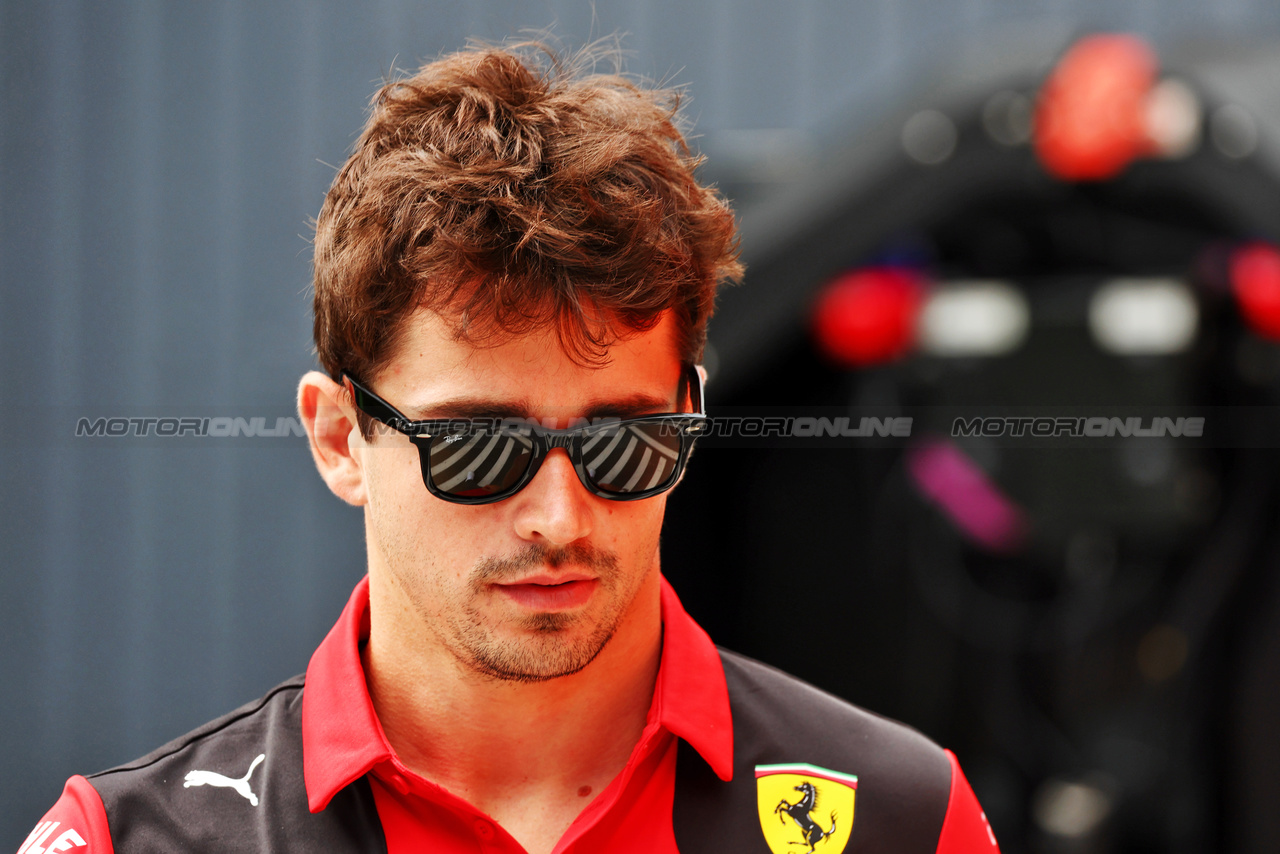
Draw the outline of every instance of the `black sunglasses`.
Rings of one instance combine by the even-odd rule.
[[[707,430],[701,375],[695,366],[686,364],[681,383],[694,412],[659,414],[622,419],[610,418],[567,429],[550,429],[523,418],[461,418],[412,421],[347,373],[341,375],[353,388],[355,405],[362,413],[407,436],[418,449],[424,482],[431,495],[453,503],[478,505],[500,501],[517,493],[534,478],[547,454],[556,447],[565,449],[583,486],[594,495],[620,501],[645,499],[669,490],[679,479],[696,437]]]

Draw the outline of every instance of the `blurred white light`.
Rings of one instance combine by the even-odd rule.
[[[956,126],[946,115],[936,110],[925,110],[915,114],[905,123],[901,135],[901,142],[907,155],[918,162],[927,165],[938,165],[949,159],[954,152],[958,136]]]
[[[1029,98],[1017,92],[1005,90],[996,93],[985,103],[982,113],[983,127],[991,138],[1002,145],[1011,147],[1024,144],[1030,140],[1032,129],[1032,118],[1033,108]]]
[[[1198,146],[1201,126],[1201,107],[1199,98],[1188,85],[1178,80],[1170,78],[1162,81],[1155,86],[1147,98],[1145,121],[1147,132],[1156,145],[1161,156],[1172,159],[1184,157],[1192,153]]]
[[[1098,787],[1089,784],[1050,778],[1042,785],[1033,800],[1032,811],[1035,820],[1042,830],[1054,836],[1078,839],[1090,836],[1096,832],[1112,811],[1112,802],[1110,797]]]
[[[1256,122],[1250,113],[1239,105],[1229,104],[1216,110],[1211,117],[1210,134],[1215,145],[1224,155],[1236,159],[1241,159],[1253,153],[1258,143],[1258,132]]]
[[[1100,287],[1092,296],[1089,307],[1089,326],[1096,343],[1105,350],[1120,355],[1168,355],[1186,350],[1194,341],[1198,328],[1199,312],[1194,293],[1184,282],[1172,279],[1116,279]]]
[[[1030,310],[1025,296],[1019,288],[1003,280],[948,281],[934,289],[922,310],[917,329],[918,345],[922,352],[941,357],[996,356],[1015,350],[1025,339],[1030,326]]]

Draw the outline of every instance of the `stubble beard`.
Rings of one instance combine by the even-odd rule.
[[[619,589],[623,582],[616,554],[584,544],[554,549],[534,544],[508,558],[488,558],[479,562],[471,575],[472,603],[485,601],[490,585],[515,579],[530,569],[544,566],[554,568],[566,564],[590,570],[598,577],[600,587],[596,595],[605,608],[584,636],[572,631],[594,617],[586,614],[557,612],[527,614],[516,626],[515,637],[497,637],[478,607],[473,603],[446,617],[456,645],[454,653],[459,662],[476,673],[502,681],[525,683],[543,682],[577,673],[593,662],[614,635],[637,591]]]

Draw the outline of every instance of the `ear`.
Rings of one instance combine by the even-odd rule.
[[[345,388],[320,372],[310,371],[301,380],[298,392],[298,405],[301,421],[307,433],[314,460],[321,476],[334,494],[348,503],[359,506],[367,503],[367,494],[362,466],[354,450],[362,442],[354,412]]]

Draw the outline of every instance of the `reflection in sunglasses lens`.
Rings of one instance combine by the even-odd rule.
[[[491,495],[510,489],[520,478],[527,468],[532,458],[533,443],[529,437],[498,430],[477,430],[469,433],[458,432],[441,436],[432,441],[430,453],[430,476],[440,491],[466,497]]]

